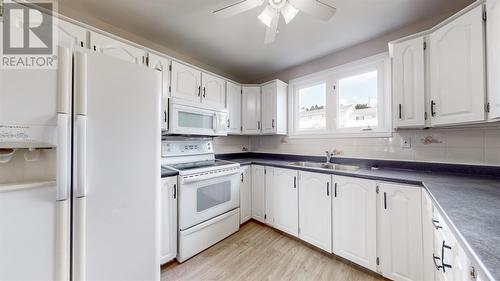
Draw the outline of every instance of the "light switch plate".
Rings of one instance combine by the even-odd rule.
[[[411,137],[409,136],[401,136],[401,148],[411,148]]]

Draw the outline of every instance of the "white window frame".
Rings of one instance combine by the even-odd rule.
[[[289,137],[294,138],[338,138],[361,137],[392,137],[392,131],[391,80],[391,65],[389,55],[387,52],[319,72],[289,81],[289,100],[288,104],[289,108]],[[367,131],[368,127],[362,128],[338,128],[338,121],[339,113],[337,109],[339,96],[337,91],[339,80],[348,77],[372,71],[378,70],[378,80],[377,115],[379,119],[378,126]],[[325,129],[299,129],[299,89],[316,85],[326,82],[326,102],[325,106],[326,110],[326,125]]]

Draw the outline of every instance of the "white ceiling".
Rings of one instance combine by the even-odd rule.
[[[85,14],[138,35],[189,56],[199,61],[240,78],[242,82],[248,82],[345,48],[407,25],[452,10],[456,10],[469,4],[473,0],[332,0],[338,11],[330,22],[322,22],[301,13],[287,26],[281,17],[276,42],[270,45],[264,45],[265,26],[256,18],[264,6],[246,12],[228,19],[220,19],[211,14],[213,10],[229,3],[238,2],[236,0],[59,0],[59,3]]]

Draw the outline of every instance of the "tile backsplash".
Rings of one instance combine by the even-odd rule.
[[[215,142],[216,153],[229,153],[242,152],[244,147],[253,152],[259,152],[323,156],[326,150],[331,151],[335,149],[341,151],[340,157],[363,158],[449,163],[491,165],[500,166],[500,127],[487,128],[434,129],[424,130],[408,130],[395,132],[391,138],[378,138],[308,139],[292,138],[284,136],[254,136],[250,137],[236,136],[217,138]],[[410,147],[403,148],[401,144],[403,139],[410,141]]]

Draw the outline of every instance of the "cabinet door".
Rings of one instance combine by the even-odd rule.
[[[161,264],[167,263],[175,258],[177,254],[177,233],[178,229],[177,222],[177,176],[166,178],[162,178],[161,195],[161,226],[160,230]]]
[[[270,226],[274,226],[274,198],[275,194],[274,181],[274,174],[275,168],[271,167],[265,167],[264,173],[265,175],[265,213],[264,215],[265,223]]]
[[[431,125],[440,125],[481,121],[485,119],[485,81],[483,15],[481,5],[473,10],[437,30],[430,35],[430,73],[431,107]]]
[[[170,59],[156,55],[152,53],[149,53],[149,67],[156,69],[162,72],[162,114],[161,118],[162,118],[161,122],[163,130],[168,130],[168,101],[170,85],[170,72],[169,68],[171,63]]]
[[[334,176],[333,205],[333,240],[333,253],[374,271],[376,271],[376,182],[369,180],[347,177]]]
[[[172,62],[171,81],[171,96],[195,102],[201,102],[201,71],[195,69],[183,64],[174,61]]]
[[[95,32],[90,31],[90,45],[93,50],[99,52],[121,59],[127,61],[138,64],[144,64],[146,52],[142,49],[136,47],[125,43]]]
[[[242,93],[241,86],[227,81],[227,107],[229,119],[228,124],[228,134],[241,134],[241,105],[242,107],[241,101]]]
[[[425,127],[425,76],[424,38],[420,37],[414,39],[398,43],[394,45],[393,58],[393,90],[395,119],[395,127]]]
[[[274,227],[293,236],[298,236],[298,172],[295,170],[276,168],[274,168],[273,183],[272,190],[273,188],[273,209]]]
[[[489,119],[495,119],[500,118],[500,79],[497,78],[500,77],[500,53],[497,51],[500,50],[500,0],[488,0],[486,3],[487,14],[488,16],[486,25],[487,35],[487,58],[488,82],[488,101],[490,110],[489,115]]]
[[[252,218],[256,220],[264,223],[265,221],[264,215],[265,215],[265,166],[252,165],[251,169],[252,197],[251,201],[252,207]]]
[[[330,175],[300,171],[299,174],[299,238],[328,252],[332,253],[332,235],[331,231],[332,201],[331,196],[332,192],[331,177]]]
[[[202,102],[207,105],[219,108],[226,108],[226,81],[220,78],[203,72],[202,75]]]
[[[433,213],[433,204],[431,199],[426,191],[422,191],[422,214],[423,252],[423,280],[434,281],[435,279],[435,267],[433,253],[434,255],[434,236]]]
[[[241,173],[240,196],[240,222],[243,223],[249,220],[252,216],[252,201],[251,170],[250,166],[242,166],[241,169]]]
[[[277,117],[276,115],[277,95],[277,91],[276,82],[272,82],[261,87],[261,97],[262,101],[261,102],[262,108],[261,112],[262,128],[262,134],[276,134],[276,121]]]
[[[379,217],[378,221],[380,266],[383,276],[393,280],[422,280],[423,276],[422,234],[421,187],[386,183],[381,183],[379,186]]]
[[[260,87],[250,87],[244,86],[242,89],[242,118],[243,134],[247,134],[254,135],[260,134],[261,130],[261,100]]]

